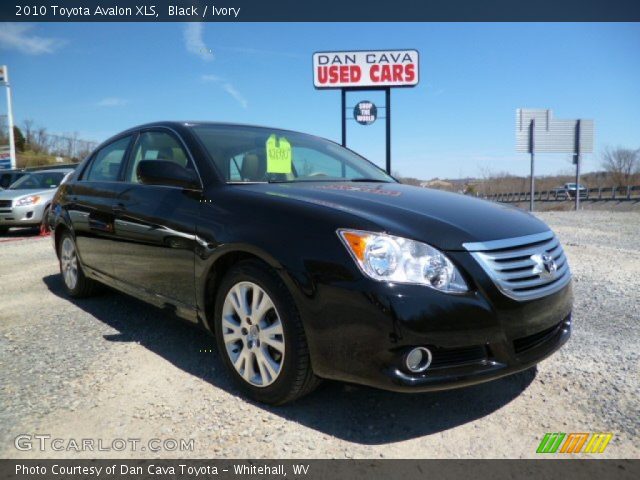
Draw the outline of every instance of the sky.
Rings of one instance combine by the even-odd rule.
[[[392,91],[392,171],[422,179],[476,177],[491,171],[525,175],[529,172],[529,155],[515,152],[515,109],[520,108],[551,108],[556,119],[586,118],[595,120],[595,153],[583,156],[583,171],[599,170],[602,151],[606,146],[640,148],[640,23],[543,23],[402,23],[60,23],[18,24],[0,24],[0,63],[9,66],[14,114],[18,127],[27,118],[57,134],[78,132],[80,138],[100,141],[133,125],[160,120],[204,120],[238,122],[293,129],[340,141],[340,91],[314,90],[310,57],[314,51],[335,50],[417,49],[420,53],[420,85]],[[385,156],[384,119],[365,127],[348,119],[347,145],[383,167]],[[573,168],[568,154],[536,155],[536,173],[543,175],[570,173]],[[365,91],[348,93],[348,108],[365,99],[384,107],[384,94]],[[0,95],[0,113],[6,113],[5,92]]]

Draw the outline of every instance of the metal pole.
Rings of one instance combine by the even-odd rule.
[[[342,138],[341,142],[343,147],[346,147],[346,121],[345,117],[346,105],[346,91],[343,87],[341,90],[341,118],[342,132],[341,136]]]
[[[580,159],[580,133],[581,121],[582,120],[578,119],[576,125],[575,153],[576,171],[576,182],[575,205],[575,210],[578,211],[580,203]]]
[[[530,167],[531,171],[530,176],[530,211],[534,212],[534,200],[535,182],[534,175],[535,139],[534,133],[535,131],[535,119],[532,119],[530,125],[530,152],[531,158],[530,163],[531,163]]]
[[[10,158],[11,164],[11,169],[15,169],[17,160],[16,158],[15,145],[14,133],[13,124],[13,118],[11,96],[10,86],[8,74],[8,70],[7,66],[3,66],[5,86],[6,86],[7,100],[7,108],[8,112],[7,117],[9,133]]]
[[[386,115],[385,114],[386,122],[386,172],[391,175],[391,109],[391,94],[390,96],[391,89],[386,87],[385,91]]]

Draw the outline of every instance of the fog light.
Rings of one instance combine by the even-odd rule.
[[[429,349],[422,347],[417,347],[408,352],[405,357],[405,364],[408,370],[413,373],[417,373],[424,372],[430,366],[432,359],[432,355]]]

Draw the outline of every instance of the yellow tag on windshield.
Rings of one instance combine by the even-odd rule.
[[[288,174],[292,172],[292,150],[289,141],[284,137],[277,138],[276,134],[273,134],[268,137],[266,144],[267,162],[267,173],[273,173]]]

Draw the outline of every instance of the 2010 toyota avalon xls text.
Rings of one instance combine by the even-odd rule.
[[[100,145],[59,189],[52,206],[53,237],[66,290],[71,297],[88,296],[100,282],[174,312],[214,333],[223,362],[245,392],[260,401],[281,405],[311,391],[322,377],[400,391],[429,391],[473,384],[527,369],[559,348],[570,336],[572,303],[571,274],[560,243],[546,225],[528,213],[467,196],[403,185],[360,156],[328,140],[291,131],[227,124],[162,122],[129,129]]]

